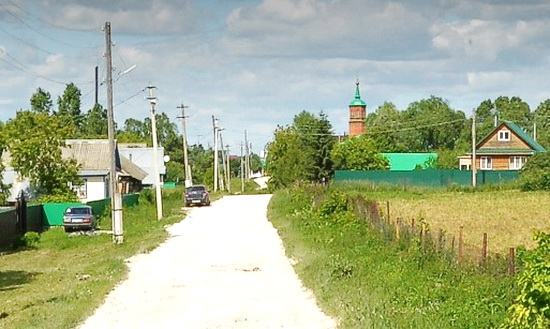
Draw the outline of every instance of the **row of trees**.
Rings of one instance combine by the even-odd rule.
[[[31,183],[37,194],[47,201],[67,200],[76,200],[72,187],[81,183],[78,176],[79,167],[75,160],[62,159],[61,149],[67,139],[90,139],[107,138],[107,111],[99,104],[84,112],[81,108],[81,91],[71,82],[66,87],[62,95],[58,97],[55,107],[50,93],[39,87],[30,99],[30,109],[17,111],[16,116],[5,123],[0,123],[0,152],[10,151],[10,165],[23,177],[29,178]],[[184,181],[185,176],[183,162],[182,137],[176,126],[165,113],[156,113],[156,120],[159,145],[163,146],[170,160],[167,164],[166,181]],[[210,185],[213,179],[213,152],[211,148],[205,148],[201,145],[189,145],[189,156],[194,182]],[[119,143],[144,143],[151,147],[151,119],[147,117],[141,121],[134,118],[126,119],[122,128],[116,127],[116,138]],[[252,154],[251,159],[251,170],[260,171],[261,163],[258,155]],[[239,174],[240,158],[232,158],[231,165],[233,178]],[[2,185],[0,180],[0,202],[5,202],[8,195],[10,186]],[[1,162],[0,173],[4,171],[6,163]]]
[[[388,167],[387,160],[380,156],[380,152],[438,152],[438,159],[433,163],[428,164],[431,168],[446,169],[457,169],[457,156],[470,151],[472,143],[471,138],[472,118],[468,118],[463,111],[453,109],[445,99],[433,96],[427,99],[411,103],[405,110],[399,110],[393,103],[384,103],[366,118],[366,133],[358,138],[344,139],[333,136],[331,124],[323,113],[317,116],[305,111],[297,115],[291,125],[277,128],[273,140],[268,147],[268,172],[272,177],[271,182],[274,187],[286,186],[296,181],[322,182],[327,180],[334,169],[384,169]],[[546,147],[550,147],[550,99],[543,102],[533,111],[521,98],[501,96],[494,100],[485,100],[475,109],[477,141],[489,134],[496,124],[504,120],[514,121],[532,135],[536,132],[536,140]]]

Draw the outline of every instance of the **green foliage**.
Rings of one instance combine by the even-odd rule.
[[[365,135],[352,137],[337,144],[333,149],[331,155],[334,165],[334,169],[341,170],[370,170],[385,169],[389,168],[389,160],[381,155],[375,146],[373,140],[369,137]]]
[[[531,157],[520,172],[520,178],[519,182],[520,186],[523,191],[546,190],[550,190],[550,152],[545,152],[543,153],[538,153]]]
[[[319,117],[304,111],[295,117],[292,125],[287,127],[278,127],[274,134],[274,139],[268,146],[267,171],[271,177],[270,184],[271,188],[278,188],[288,186],[298,181],[320,182],[327,181],[332,173],[332,161],[330,156],[334,143],[331,130],[332,128],[326,116],[322,112]]]
[[[550,328],[550,234],[539,233],[535,236],[538,246],[532,251],[522,250],[519,254],[519,258],[523,264],[523,270],[517,276],[516,280],[520,290],[519,295],[515,298],[514,303],[509,309],[509,316],[506,322],[501,328],[506,329],[519,329],[526,328],[541,329]]]
[[[108,133],[107,110],[103,108],[100,104],[96,104],[92,109],[88,111],[84,117],[80,132],[80,136],[83,138],[88,138],[92,139],[101,138],[107,138]]]
[[[32,112],[49,114],[53,105],[51,98],[51,94],[39,87],[36,92],[32,95],[30,100],[31,108]]]
[[[355,216],[350,210],[351,196],[340,191],[301,186],[291,190],[279,190],[274,195],[268,212],[268,216],[280,234],[287,252],[296,262],[295,269],[307,288],[311,288],[324,311],[339,320],[338,328],[494,328],[500,323],[506,311],[507,303],[513,293],[508,277],[496,277],[454,267],[448,260],[424,251],[419,243],[404,245],[389,243],[379,230],[371,228],[366,218]]]
[[[68,197],[74,194],[71,186],[80,184],[78,174],[78,165],[75,159],[63,159],[61,149],[65,144],[65,140],[69,135],[71,128],[63,125],[59,118],[45,113],[39,113],[27,111],[19,111],[14,119],[10,120],[6,125],[4,130],[8,146],[12,159],[11,164],[21,176],[29,178],[32,186],[36,189],[39,195],[43,195]],[[21,134],[22,130],[26,133]]]
[[[14,248],[17,249],[26,249],[35,248],[39,242],[41,237],[40,233],[34,232],[30,231],[32,232],[27,232],[23,235],[18,238],[14,243]]]
[[[84,117],[82,113],[80,108],[81,104],[81,91],[72,83],[68,83],[66,87],[62,96],[59,96],[57,102],[58,106],[58,110],[54,114],[58,116],[63,125],[71,127],[73,131],[72,135],[76,135],[80,133],[80,130],[83,123]]]

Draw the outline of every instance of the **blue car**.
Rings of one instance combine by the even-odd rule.
[[[96,228],[97,222],[92,210],[90,206],[83,205],[81,206],[73,206],[66,209],[63,214],[63,222],[64,230],[67,232],[75,230],[92,230]]]

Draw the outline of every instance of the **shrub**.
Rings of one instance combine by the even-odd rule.
[[[550,190],[550,152],[548,152],[535,154],[533,157],[532,156],[520,172],[520,183],[521,189],[525,191],[542,190]]]
[[[539,233],[535,237],[538,244],[537,248],[531,251],[522,250],[519,255],[520,260],[523,261],[524,267],[523,271],[517,276],[516,281],[520,289],[520,293],[516,298],[514,303],[509,309],[510,314],[506,323],[500,328],[507,329],[534,328],[539,329],[550,328],[550,234]]]
[[[30,232],[26,233],[18,238],[14,243],[14,248],[17,249],[21,249],[32,248],[36,247],[36,246],[40,240],[40,234],[36,232]]]

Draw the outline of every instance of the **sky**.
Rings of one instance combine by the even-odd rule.
[[[272,139],[276,126],[290,124],[295,116],[304,110],[315,114],[326,113],[336,135],[347,133],[349,116],[348,105],[355,95],[355,82],[359,79],[361,95],[370,114],[385,102],[391,102],[404,111],[410,103],[435,96],[445,99],[453,109],[465,112],[467,116],[484,100],[505,96],[518,96],[530,105],[532,111],[543,101],[550,98],[550,3],[546,0],[515,1],[503,0],[126,0],[0,0],[0,121],[4,122],[14,117],[18,109],[29,109],[29,98],[39,87],[51,93],[54,103],[69,83],[74,83],[82,92],[82,110],[87,111],[94,105],[94,70],[98,65],[101,82],[105,77],[105,23],[110,21],[113,41],[114,115],[120,129],[128,118],[143,120],[151,114],[145,87],[155,85],[154,95],[158,98],[156,110],[165,113],[180,128],[181,104],[187,106],[187,136],[190,144],[213,145],[212,116],[218,118],[224,140],[232,154],[239,154],[245,130],[256,154]],[[99,90],[99,102],[106,107],[106,89],[104,83]]]

